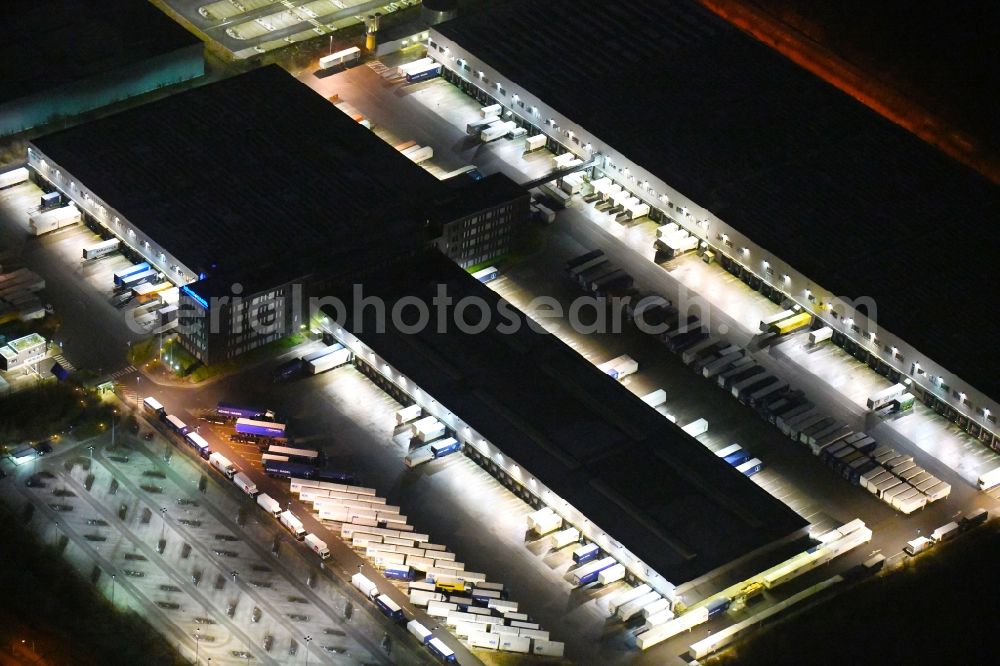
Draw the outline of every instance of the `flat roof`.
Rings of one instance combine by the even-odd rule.
[[[364,282],[364,297],[384,299],[386,313],[403,298],[409,304],[414,297],[431,307],[431,325],[414,332],[409,325],[416,318],[412,308],[401,325],[390,317],[379,331],[376,308],[347,308],[345,326],[372,350],[649,565],[674,584],[688,582],[752,552],[798,532],[808,523],[551,334],[533,330],[524,315],[505,302],[501,309],[499,296],[440,254],[433,252],[397,265]],[[491,318],[481,333],[456,326],[453,305],[445,308],[447,328],[438,330],[435,300],[440,284],[455,304],[467,297],[480,298]],[[474,324],[479,307],[468,307],[466,321]],[[506,335],[504,323],[517,320],[517,331]],[[350,303],[350,293],[344,292],[344,303]]]
[[[0,32],[0,103],[19,98],[117,70],[148,59],[201,43],[199,39],[184,29],[148,2],[132,0],[103,0],[96,2],[69,0],[5,0]]]
[[[995,399],[1000,399],[1000,379],[993,363],[984,362],[983,350],[994,350],[992,327],[983,324],[983,305],[997,300],[1000,288],[990,269],[1000,262],[1000,247],[983,234],[989,221],[1000,218],[1000,188],[691,1],[638,0],[628,3],[587,3],[585,8],[572,0],[549,0],[545,12],[559,17],[559,30],[538,32],[536,2],[511,0],[439,25],[436,29],[681,192],[837,295],[875,299],[879,323]]]
[[[181,93],[89,123],[36,139],[31,143],[191,269],[208,274],[213,282],[272,280],[272,285],[297,276],[317,265],[330,269],[369,264],[374,258],[390,254],[393,247],[414,249],[422,244],[426,219],[419,210],[421,200],[440,191],[441,182],[275,64]]]
[[[501,172],[497,172],[475,181],[466,172],[441,182],[450,187],[454,187],[454,191],[444,193],[439,197],[432,217],[433,221],[444,223],[459,219],[519,198],[529,199],[530,195],[526,189]]]
[[[46,344],[46,339],[37,333],[31,333],[27,335],[10,341],[6,344],[17,353],[21,353],[26,350],[41,344]]]

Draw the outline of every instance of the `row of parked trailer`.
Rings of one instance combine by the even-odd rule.
[[[407,581],[410,601],[414,606],[427,607],[429,615],[446,618],[448,626],[455,627],[457,635],[468,640],[473,647],[483,647],[515,652],[562,656],[563,644],[549,640],[549,634],[518,611],[518,603],[509,599],[503,584],[487,582],[485,574],[466,571],[465,565],[442,545],[431,543],[429,535],[416,532],[398,506],[390,505],[372,489],[346,488],[335,490],[328,485],[304,479],[292,479],[290,489],[303,503],[310,503],[321,521],[339,523],[341,538],[357,549],[389,580]],[[387,616],[403,621],[402,610],[384,595],[371,594],[375,585],[359,573],[355,585],[374,601]]]
[[[304,369],[307,374],[312,375],[319,374],[338,367],[348,364],[352,358],[352,352],[341,343],[334,343],[314,352],[312,352],[301,357]]]
[[[700,240],[674,222],[670,222],[657,228],[654,244],[658,257],[664,260],[669,260],[698,248]]]
[[[207,441],[197,432],[191,429],[175,415],[167,414],[162,404],[151,396],[143,398],[145,412],[163,421],[171,431],[178,435],[215,469],[247,495],[255,499],[258,506],[276,518],[283,527],[298,540],[302,541],[322,559],[327,559],[330,555],[327,544],[314,535],[306,532],[302,523],[290,510],[282,511],[280,504],[265,493],[261,493],[254,482],[221,453],[212,451]],[[337,486],[343,489],[354,486]]]
[[[592,192],[583,196],[583,202],[594,205],[595,209],[610,216],[618,223],[633,222],[648,215],[650,211],[649,205],[643,202],[637,197],[607,177],[603,177],[590,182]],[[573,188],[572,194],[576,194],[579,188]],[[564,182],[569,178],[571,186],[574,180],[567,177]]]
[[[416,141],[411,140],[400,143],[394,146],[398,151],[412,161],[419,164],[433,157],[434,154],[432,146],[421,146]]]
[[[664,615],[664,620],[651,623],[649,616],[636,637],[637,646],[644,650],[714,618],[728,610],[737,597],[745,595],[748,588],[756,591],[769,590],[798,577],[871,540],[872,532],[859,518],[820,536],[816,545],[742,582],[736,592],[725,591],[691,606],[678,616]]]
[[[395,425],[410,436],[405,438],[410,446],[414,440],[419,443],[416,448],[408,452],[404,459],[404,464],[408,467],[414,467],[438,458],[442,458],[462,450],[462,443],[452,435],[446,425],[434,416],[423,416],[422,408],[416,404],[398,408],[395,414]]]
[[[989,514],[986,509],[980,508],[956,521],[952,521],[936,529],[929,536],[922,536],[908,542],[904,549],[909,556],[915,556],[934,545],[944,542],[961,533],[985,523],[989,518]]]
[[[660,336],[670,350],[680,354],[683,362],[705,378],[714,378],[719,386],[756,411],[792,439],[809,446],[812,453],[820,457],[854,485],[861,485],[897,510],[907,514],[950,495],[951,486],[916,465],[911,456],[901,455],[889,447],[881,446],[864,432],[856,432],[844,422],[828,416],[798,391],[754,361],[744,349],[702,330],[697,317],[681,318],[663,296],[653,295],[640,299],[630,314],[642,331],[652,326],[668,327]],[[761,333],[784,335],[811,325],[812,317],[806,312],[784,311],[760,322]],[[906,409],[913,402],[898,385],[873,397],[878,401],[874,409],[892,405],[894,409]],[[762,468],[760,460],[753,458],[739,462],[740,470],[751,476]],[[589,253],[574,260],[570,264],[595,254]]]
[[[608,296],[627,295],[632,289],[634,280],[628,273],[606,258],[602,250],[595,250],[568,261],[566,267],[567,275],[582,289],[597,296]]]
[[[453,651],[443,641],[433,636],[432,632],[423,625],[414,619],[407,621],[403,609],[387,595],[381,592],[376,584],[359,572],[353,575],[351,580],[352,584],[360,593],[373,602],[378,609],[387,617],[399,623],[406,623],[408,631],[412,634],[439,659],[447,663],[457,663],[457,659]]]

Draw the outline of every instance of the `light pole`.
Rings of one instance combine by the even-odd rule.
[[[160,538],[161,542],[164,538],[165,526],[165,516],[167,511],[167,507],[160,507],[161,519],[161,536]]]
[[[115,447],[115,424],[117,412],[117,409],[113,409],[112,420],[111,418],[112,430],[112,437],[111,448],[114,449]]]
[[[113,608],[115,604],[115,588],[116,576],[112,572],[111,577],[112,581],[111,600]]]
[[[304,641],[306,645],[305,648],[305,662],[306,666],[308,666],[309,652],[309,643],[313,640],[312,637],[307,635],[308,636],[304,636]]]
[[[137,373],[136,380],[136,407],[139,411],[140,403],[140,391],[139,386],[141,377]]]
[[[200,626],[196,630],[196,664],[199,660],[200,650]]]

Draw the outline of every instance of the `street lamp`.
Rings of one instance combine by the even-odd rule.
[[[304,636],[304,640],[306,644],[305,653],[305,662],[306,666],[308,666],[309,652],[309,643],[313,640],[312,637],[307,635],[308,636]]]
[[[199,660],[200,648],[200,626],[196,630],[196,664]]]
[[[116,578],[115,574],[111,574],[112,583],[111,600],[112,606],[116,605],[115,604],[115,584]]]

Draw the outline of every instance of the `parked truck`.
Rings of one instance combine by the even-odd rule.
[[[302,522],[295,516],[290,511],[286,510],[279,515],[279,522],[298,540],[303,540],[306,534]]]
[[[360,572],[353,574],[351,580],[352,584],[365,596],[370,599],[374,599],[378,594],[377,586]]]
[[[305,544],[322,559],[328,559],[331,555],[326,543],[313,534],[310,533],[305,535],[304,540]]]
[[[220,453],[214,452],[209,455],[209,464],[220,472],[224,474],[227,478],[232,479],[237,471],[236,467],[224,456]]]
[[[769,331],[777,335],[784,335],[801,329],[810,325],[812,321],[812,316],[808,313],[802,312],[773,323],[768,328]]]
[[[873,395],[868,398],[867,405],[869,410],[877,410],[890,404],[893,400],[898,398],[906,392],[906,387],[902,384],[896,384]]]
[[[638,371],[638,363],[628,355],[622,355],[597,366],[601,371],[619,381],[630,375]]]
[[[263,509],[275,517],[279,516],[281,512],[280,504],[275,500],[265,493],[261,493],[256,497],[257,504]]]
[[[480,138],[483,143],[488,143],[501,138],[517,126],[513,121],[499,121],[490,125],[480,133]]]
[[[832,338],[833,332],[832,328],[825,326],[818,329],[811,331],[809,335],[809,343],[812,347]]]
[[[81,257],[85,260],[93,260],[113,253],[118,250],[120,242],[118,238],[112,238],[83,248]]]
[[[255,483],[247,476],[241,472],[236,472],[232,478],[235,485],[240,488],[243,492],[251,497],[255,497],[259,492],[259,491]]]
[[[71,204],[70,205],[41,212],[35,213],[29,216],[29,227],[34,235],[41,235],[62,228],[77,224],[81,221],[82,217],[80,212],[75,205]]]

